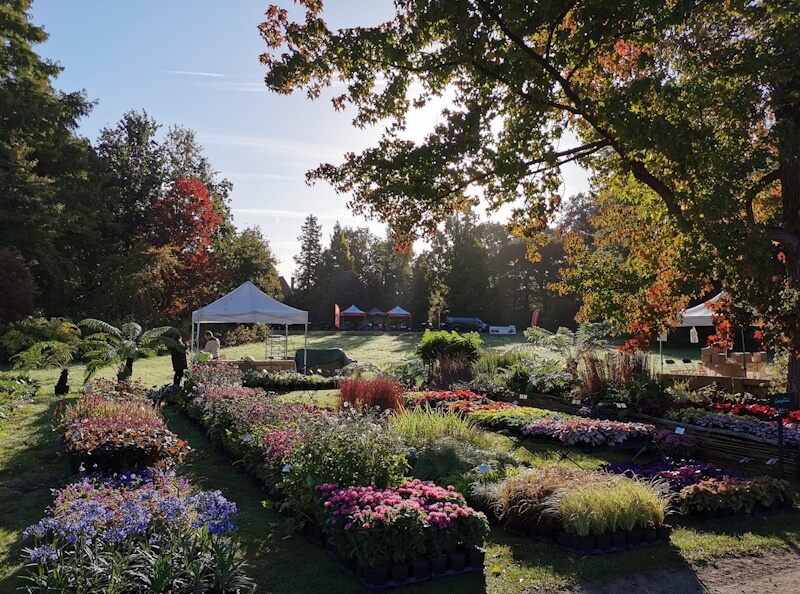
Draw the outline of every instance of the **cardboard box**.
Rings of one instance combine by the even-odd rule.
[[[728,359],[725,353],[712,352],[712,363],[716,365],[720,364],[724,364],[728,363]]]
[[[755,352],[757,353],[753,353],[753,361],[756,363],[762,363],[762,362],[766,363],[767,361],[767,353],[765,352]]]
[[[701,362],[707,364],[711,364],[712,362],[712,355],[713,354],[710,353],[706,354],[701,354]]]
[[[700,349],[701,355],[701,356],[706,355],[710,356],[716,352],[713,347],[704,347]]]
[[[729,358],[731,362],[743,364],[745,363],[749,363],[753,362],[752,353],[736,352],[730,354]]]

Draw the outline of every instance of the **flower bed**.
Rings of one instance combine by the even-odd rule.
[[[528,424],[521,428],[521,433],[526,436],[556,439],[565,445],[612,446],[628,441],[651,439],[656,428],[652,425],[641,423],[627,423],[616,421],[588,419],[581,419],[559,420],[543,419]]]
[[[707,398],[703,400],[683,403],[680,407],[700,409],[711,412],[729,414],[734,416],[753,417],[762,421],[776,421],[778,416],[777,409],[771,406],[757,403],[729,402],[717,402]],[[800,410],[789,410],[785,415],[783,421],[785,423],[800,423]]]
[[[260,388],[269,391],[283,392],[296,390],[319,389],[332,389],[336,387],[339,377],[327,377],[320,375],[305,375],[301,373],[291,371],[269,372],[265,370],[261,372],[255,371],[247,371],[242,374],[241,381],[245,387]]]
[[[406,403],[410,406],[424,407],[427,406],[433,407],[442,406],[446,406],[450,403],[465,401],[476,403],[488,403],[487,397],[475,393],[469,390],[454,390],[452,391],[440,390],[438,391],[416,392],[410,392],[405,394]]]
[[[677,461],[668,457],[663,456],[649,463],[639,464],[632,461],[605,465],[600,470],[617,474],[623,474],[632,478],[640,478],[648,480],[656,478],[667,481],[672,492],[680,492],[684,487],[702,482],[710,478],[720,479],[732,476],[730,471],[719,469],[714,464],[691,460],[683,460]]]
[[[504,408],[496,410],[479,410],[469,413],[468,418],[480,426],[495,430],[504,430],[517,431],[529,423],[543,419],[558,420],[577,419],[577,416],[540,408],[516,406],[512,404],[511,408]]]
[[[762,511],[766,509],[793,509],[794,504],[798,499],[798,494],[787,481],[764,476],[742,479],[733,477],[711,478],[696,484],[690,485],[681,490],[679,497],[682,511],[687,514],[700,515],[707,517],[718,517],[726,515],[748,515],[756,511]]]
[[[428,482],[414,480],[395,487],[380,489],[372,486],[339,488],[335,483],[316,486],[324,512],[323,531],[343,559],[353,561],[358,568],[377,568],[391,565],[401,566],[475,551],[481,547],[489,530],[488,522],[484,514],[468,507],[463,497],[450,487],[445,489]]]
[[[160,410],[147,402],[144,388],[129,391],[130,385],[126,383],[119,392],[102,382],[89,385],[85,396],[64,410],[58,421],[67,453],[70,457],[75,471],[82,465],[87,470],[111,473],[154,466],[168,468],[181,461],[191,448],[168,429]]]
[[[242,564],[234,559],[236,545],[226,536],[234,527],[230,517],[236,512],[236,505],[228,501],[218,492],[192,492],[186,480],[176,478],[173,474],[144,472],[111,479],[87,478],[54,492],[56,501],[46,510],[44,519],[24,531],[23,538],[35,538],[34,547],[23,550],[28,563],[28,591],[114,592],[169,591],[177,594],[203,591],[234,592],[253,585],[242,571]]]

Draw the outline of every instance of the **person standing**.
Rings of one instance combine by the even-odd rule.
[[[187,356],[187,348],[182,339],[181,335],[177,334],[175,338],[176,346],[169,348],[174,374],[173,381],[173,385],[180,386],[184,373],[188,369]]]

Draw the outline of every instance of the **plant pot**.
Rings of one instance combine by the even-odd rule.
[[[483,569],[485,564],[485,550],[481,549],[476,549],[467,553],[467,565],[473,568],[479,569]]]
[[[595,537],[592,535],[581,536],[573,534],[570,537],[570,546],[577,551],[583,553],[588,553],[593,551],[595,547]]]
[[[389,580],[390,580],[398,584],[402,584],[408,580],[410,573],[410,564],[404,564],[394,565],[389,567]]]
[[[602,551],[606,551],[612,548],[613,544],[613,537],[611,533],[606,533],[595,536],[595,543],[597,548]]]
[[[453,571],[458,572],[462,571],[466,568],[467,557],[466,553],[460,553],[449,556],[449,569]]]
[[[430,561],[430,573],[433,575],[439,575],[444,573],[447,571],[448,563],[448,557],[440,557],[438,558],[432,558]]]
[[[642,541],[642,529],[635,529],[627,532],[627,545],[631,547],[637,547],[641,545]]]
[[[430,561],[426,559],[424,560],[416,561],[411,564],[411,575],[414,579],[419,580],[427,579],[430,575]]]
[[[644,543],[651,544],[655,542],[657,538],[657,531],[656,527],[648,527],[642,530],[642,542]]]
[[[672,526],[665,524],[657,527],[657,540],[658,540],[664,543],[668,543],[669,542],[672,530]]]
[[[364,569],[364,578],[367,583],[376,586],[382,586],[387,582],[389,574],[389,570],[388,566],[383,566],[381,567],[368,567]]]
[[[612,546],[617,549],[624,549],[627,545],[627,533],[620,531],[612,533]]]

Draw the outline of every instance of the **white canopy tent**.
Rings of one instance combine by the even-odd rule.
[[[713,326],[713,313],[712,304],[717,302],[721,298],[727,294],[723,291],[704,302],[693,307],[687,309],[682,312],[681,320],[676,327],[691,327],[700,326],[702,327]]]
[[[308,312],[288,306],[274,299],[263,292],[251,282],[248,281],[226,295],[206,306],[194,311],[192,315],[192,341],[196,340],[196,359],[200,349],[199,341],[201,333],[200,328],[201,324],[239,323],[244,324],[263,323],[273,325],[284,325],[288,340],[288,326],[292,324],[304,324],[305,346],[307,348],[308,320]]]
[[[695,326],[705,327],[714,326],[713,316],[714,314],[713,304],[722,298],[727,296],[726,291],[722,291],[704,302],[693,307],[683,310],[680,321],[675,327],[691,327],[694,335],[692,342],[697,342],[696,335]],[[745,333],[745,329],[741,328],[742,342],[742,349],[746,353]],[[664,340],[659,338],[659,347],[660,355],[662,352],[661,346]],[[661,355],[662,361],[662,372],[663,370],[663,355]],[[745,365],[745,374],[746,372],[746,362]],[[755,315],[755,310],[752,311]]]

